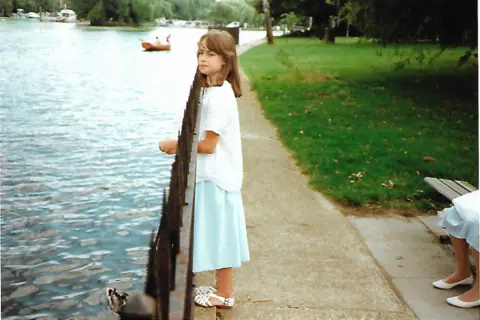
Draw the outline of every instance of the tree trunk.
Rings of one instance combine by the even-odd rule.
[[[326,27],[325,30],[325,37],[324,39],[325,43],[330,44],[334,44],[335,42],[335,37],[334,28],[328,27]]]
[[[271,21],[270,12],[269,7],[268,0],[263,0],[263,6],[265,17],[265,24],[267,35],[267,40],[269,45],[273,45],[274,43],[272,28]]]
[[[348,39],[349,35],[350,24],[347,24],[346,36]]]

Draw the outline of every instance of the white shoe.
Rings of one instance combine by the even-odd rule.
[[[463,280],[453,283],[450,284],[445,282],[444,280],[439,280],[433,283],[433,286],[439,289],[451,289],[457,286],[462,285],[471,285],[473,282],[473,276],[471,276]]]
[[[469,308],[476,307],[480,306],[480,299],[470,302],[463,301],[458,298],[458,296],[454,297],[451,297],[446,299],[447,302],[451,305],[461,308]]]
[[[201,287],[196,287],[194,290],[194,296],[199,295],[211,293],[215,293],[217,290],[217,289],[211,286],[199,286]]]
[[[194,301],[199,305],[207,308],[214,307],[222,309],[226,309],[231,308],[233,307],[235,303],[235,299],[233,298],[227,298],[219,296],[211,292],[210,292],[206,294],[199,294],[194,297]],[[222,305],[212,305],[212,304],[209,300],[210,298],[214,298],[218,300],[224,304]]]

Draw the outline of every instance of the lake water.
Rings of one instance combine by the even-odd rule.
[[[192,29],[159,28],[149,31],[136,31],[116,29],[92,29],[69,24],[7,19],[0,21],[1,226],[2,319],[116,319],[115,315],[107,309],[105,288],[110,285],[127,292],[143,290],[149,236],[152,229],[158,226],[162,191],[168,184],[173,157],[158,153],[157,142],[177,135],[196,65],[196,42],[206,30]],[[168,52],[144,52],[139,39],[153,40],[156,35],[163,39],[171,33],[172,50]],[[265,32],[241,31],[240,42],[244,43],[264,38]]]

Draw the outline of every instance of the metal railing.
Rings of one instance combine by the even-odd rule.
[[[198,138],[197,131],[199,121],[200,83],[199,79],[200,75],[197,73],[194,79],[184,113],[181,131],[178,138],[177,150],[172,168],[168,197],[164,194],[160,224],[155,240],[151,244],[152,253],[149,257],[154,260],[148,265],[154,268],[153,279],[147,279],[147,285],[156,288],[156,307],[154,319],[162,320],[193,319],[194,307],[192,291],[193,287],[193,275],[192,271],[193,259],[193,233],[196,163]],[[155,283],[155,287],[149,281]]]
[[[147,319],[164,320],[193,319],[194,313],[193,292],[193,275],[192,271],[193,259],[193,231],[196,167],[197,148],[198,140],[197,130],[199,122],[200,84],[200,75],[197,71],[191,87],[178,139],[177,150],[171,172],[171,176],[168,194],[164,191],[160,223],[157,232],[153,230],[151,235],[147,266],[147,273],[144,294],[137,295],[136,299],[130,298],[120,301],[120,305],[125,305],[119,313],[121,319]]]

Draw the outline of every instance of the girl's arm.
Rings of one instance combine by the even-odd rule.
[[[175,154],[177,149],[177,140],[165,140],[159,142],[159,150],[163,152],[172,155],[170,154]]]
[[[215,150],[220,137],[218,134],[212,131],[206,131],[205,138],[202,140],[198,141],[197,151],[198,153],[209,154],[213,154]]]
[[[205,138],[199,141],[197,147],[197,153],[210,154],[214,153],[217,144],[220,136],[216,133],[212,131],[206,131]],[[177,149],[177,140],[167,140],[165,141],[159,141],[159,147],[160,151],[164,152],[171,155],[176,153]]]

